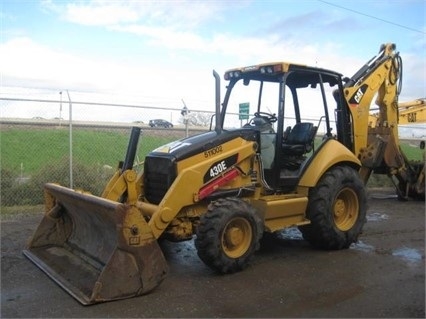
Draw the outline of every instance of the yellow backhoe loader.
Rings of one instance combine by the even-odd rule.
[[[167,264],[158,243],[159,239],[178,241],[194,239],[198,255],[205,264],[220,273],[231,273],[244,269],[259,247],[259,241],[265,232],[272,233],[290,227],[298,226],[305,239],[316,248],[333,250],[347,248],[358,239],[366,219],[366,193],[364,184],[373,171],[388,174],[398,181],[397,188],[402,197],[424,195],[424,180],[419,175],[425,164],[410,164],[398,147],[397,112],[401,60],[393,44],[382,45],[378,55],[374,57],[351,78],[343,79],[341,74],[330,70],[283,62],[259,64],[226,71],[224,77],[227,83],[224,99],[220,102],[220,77],[215,71],[216,99],[214,127],[207,132],[179,140],[152,151],[145,157],[142,172],[138,174],[133,167],[140,130],[133,127],[125,158],[100,197],[49,183],[45,185],[45,215],[23,253],[75,298],[85,305],[142,295],[157,287],[167,274]],[[380,109],[380,126],[368,127],[370,103],[377,94],[376,103]],[[240,112],[239,104],[255,108],[253,117],[242,126],[246,112]],[[318,120],[308,120],[315,115]]]
[[[398,124],[400,125],[413,124],[426,123],[426,98],[421,98],[413,100],[404,102],[398,102],[398,117],[399,115]],[[380,114],[376,112],[370,114],[369,122],[371,126],[376,126],[376,124]]]

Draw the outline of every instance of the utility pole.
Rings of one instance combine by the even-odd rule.
[[[182,100],[184,106],[181,111],[181,115],[183,116],[184,120],[186,136],[187,138],[189,134],[188,131],[188,113],[190,112],[187,107],[183,99]]]

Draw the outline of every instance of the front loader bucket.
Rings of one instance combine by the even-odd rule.
[[[46,204],[46,213],[28,245],[27,249],[23,251],[25,255],[64,289],[84,305],[137,296],[148,292],[161,283],[167,273],[167,264],[160,248],[147,223],[135,207],[94,196],[77,192],[67,188],[53,184],[45,184]]]

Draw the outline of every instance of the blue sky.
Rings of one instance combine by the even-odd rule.
[[[3,0],[1,4],[1,41],[0,46],[1,96],[8,96],[18,88],[51,91],[56,99],[58,91],[67,90],[75,96],[79,92],[93,93],[104,102],[118,102],[167,107],[180,107],[182,98],[190,108],[212,110],[214,103],[213,68],[221,74],[228,68],[265,62],[282,60],[329,68],[350,76],[376,53],[383,42],[395,42],[403,60],[404,72],[400,100],[405,101],[426,96],[425,87],[426,63],[426,4],[425,0],[355,1],[320,0],[212,1],[103,1]]]

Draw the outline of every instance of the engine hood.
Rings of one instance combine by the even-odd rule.
[[[208,150],[224,143],[237,137],[241,137],[247,140],[256,141],[258,133],[254,129],[239,129],[227,131],[223,131],[219,133],[215,131],[211,131],[175,141],[159,147],[151,152],[148,156],[172,157],[178,161]]]

